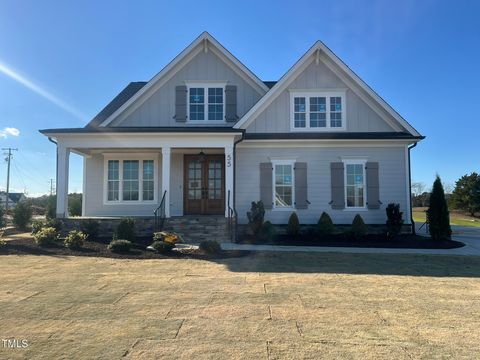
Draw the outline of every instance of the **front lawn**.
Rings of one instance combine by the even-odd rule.
[[[450,224],[453,225],[463,226],[480,227],[480,218],[471,216],[462,212],[457,211],[453,209],[450,213]],[[426,219],[426,212],[427,208],[413,208],[413,218],[415,222],[421,224],[425,223]]]

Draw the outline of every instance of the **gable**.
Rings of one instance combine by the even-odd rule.
[[[243,116],[262,96],[263,94],[251,84],[220,57],[220,55],[209,48],[206,52],[202,50],[196,53],[195,56],[180,68],[163,84],[148,95],[140,105],[131,111],[127,111],[110,123],[109,126],[169,127],[174,126],[189,126],[184,123],[177,123],[174,118],[175,113],[175,86],[184,85],[189,82],[220,82],[237,86],[237,113],[239,117]],[[226,126],[232,126],[232,124],[225,123]]]
[[[340,89],[345,90],[346,108],[346,131],[351,132],[391,132],[396,130],[390,125],[364,101],[343,81],[330,69],[326,65],[322,60],[317,63],[312,57],[310,62],[302,72],[274,99],[272,103],[255,118],[245,130],[249,133],[285,133],[290,132],[291,128],[290,93],[293,91],[301,91],[318,89],[325,90]]]

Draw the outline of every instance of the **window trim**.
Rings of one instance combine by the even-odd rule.
[[[366,167],[367,159],[342,159],[344,166],[344,196],[345,206],[344,211],[368,211],[367,202],[367,194],[366,171]],[[347,201],[347,165],[362,165],[363,175],[363,207],[354,206],[356,207],[349,207]]]
[[[227,83],[225,82],[186,82],[187,90],[187,108],[188,110],[186,123],[191,124],[203,125],[208,124],[215,124],[226,123],[226,111],[225,90]],[[208,88],[223,88],[223,109],[222,120],[208,120]],[[190,120],[190,88],[204,88],[204,108],[205,120]]]
[[[346,90],[317,90],[305,91],[307,90],[298,91],[292,90],[290,93],[290,128],[292,132],[323,132],[346,131],[346,125],[347,113],[346,110]],[[326,97],[326,127],[310,127],[310,97]],[[331,127],[330,116],[330,97],[340,97],[342,102],[342,127]],[[294,112],[294,102],[296,97],[305,97],[306,115],[306,127],[301,128],[295,127]]]
[[[155,204],[158,202],[158,154],[150,153],[110,153],[108,154],[104,154],[104,161],[103,198],[103,205],[132,205]],[[123,162],[126,160],[139,160],[139,200],[123,200]],[[108,160],[119,160],[119,200],[108,200]],[[154,181],[154,186],[153,190],[154,194],[153,200],[143,200],[143,160],[149,160],[153,161],[154,172],[153,183]]]
[[[273,201],[272,210],[279,211],[290,211],[295,209],[295,160],[290,160],[286,159],[282,160],[278,159],[279,160],[271,160],[272,166],[272,197]],[[277,206],[275,199],[275,165],[290,165],[292,169],[292,206]]]

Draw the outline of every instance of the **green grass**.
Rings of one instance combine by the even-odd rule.
[[[455,211],[450,211],[450,224],[453,225],[465,226],[476,227],[480,227],[480,219],[469,216]],[[426,222],[426,214],[424,208],[413,208],[413,218],[415,222],[422,223]]]

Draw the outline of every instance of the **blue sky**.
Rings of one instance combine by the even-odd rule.
[[[0,6],[0,147],[16,147],[12,169],[11,188],[18,190],[25,188],[33,195],[49,192],[49,179],[55,177],[55,147],[36,130],[44,128],[82,127],[130,81],[149,80],[204,30],[208,31],[248,67],[263,80],[277,80],[318,38],[324,42],[417,129],[428,137],[413,151],[412,178],[430,185],[437,173],[450,185],[465,172],[480,171],[480,153],[479,149],[480,117],[477,107],[480,102],[480,25],[480,4],[475,1],[274,1],[270,2],[244,1],[235,6],[228,1],[179,2],[172,1],[33,1],[1,0]],[[72,156],[70,176],[70,191],[82,191],[82,168],[79,156]],[[6,163],[0,165],[0,189],[5,189]]]

